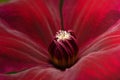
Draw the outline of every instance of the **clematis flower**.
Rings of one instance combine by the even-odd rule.
[[[9,0],[8,2],[0,4],[0,80],[119,80],[120,78],[120,19],[120,0],[63,0]]]

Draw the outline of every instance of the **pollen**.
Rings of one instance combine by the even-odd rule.
[[[70,33],[66,31],[62,30],[59,30],[59,33],[58,31],[56,35],[57,41],[63,40],[70,39]]]

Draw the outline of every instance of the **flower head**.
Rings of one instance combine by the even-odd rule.
[[[120,0],[100,0],[102,1],[96,0],[8,0],[10,1],[0,3],[0,80],[111,80],[109,79],[116,80],[120,79],[119,73],[120,75],[120,16]]]

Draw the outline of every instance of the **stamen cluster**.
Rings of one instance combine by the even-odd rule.
[[[57,33],[54,39],[49,46],[48,50],[51,56],[51,60],[49,60],[53,63],[52,64],[58,68],[63,69],[71,67],[77,60],[77,56],[78,48],[76,38],[73,32],[74,31],[68,30],[70,31],[65,31],[61,30],[58,32]]]

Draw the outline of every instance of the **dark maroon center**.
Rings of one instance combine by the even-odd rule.
[[[67,31],[60,30],[59,33],[58,31],[55,37],[49,46],[48,50],[51,56],[50,60],[54,66],[60,69],[65,69],[71,67],[77,60],[77,56],[78,48],[76,38],[74,34],[71,30]]]

